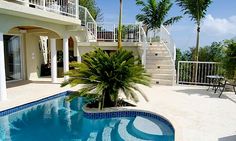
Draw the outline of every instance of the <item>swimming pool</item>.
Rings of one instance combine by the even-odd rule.
[[[27,104],[15,108],[0,112],[0,140],[3,141],[124,141],[142,141],[146,140],[163,141],[174,141],[174,130],[170,123],[159,116],[148,113],[137,111],[128,111],[108,113],[84,113],[81,109],[83,104],[80,98],[76,99],[70,103],[66,102],[65,100],[67,93],[61,93],[61,94]],[[146,129],[149,130],[147,134]]]

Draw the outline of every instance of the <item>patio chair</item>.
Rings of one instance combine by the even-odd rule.
[[[219,82],[218,88],[217,86],[215,93],[217,90],[218,89],[220,89],[220,93],[219,98],[220,98],[222,94],[225,90],[226,85],[228,85],[232,86],[235,94],[236,96],[236,80],[231,81],[227,80],[222,81],[224,82]]]

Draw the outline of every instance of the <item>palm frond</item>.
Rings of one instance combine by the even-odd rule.
[[[163,24],[165,26],[173,25],[175,23],[181,20],[182,18],[182,16],[175,16],[177,17],[173,17],[165,21]]]
[[[198,24],[200,24],[201,18],[202,20],[205,16],[207,11],[207,9],[212,2],[212,0],[176,0],[177,5],[181,7],[183,9],[181,9],[184,13],[185,15],[189,15],[190,18]]]

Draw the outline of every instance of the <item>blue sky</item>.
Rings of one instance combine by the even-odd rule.
[[[225,39],[230,39],[236,36],[236,0],[213,0],[213,2],[210,6],[208,10],[206,18],[202,22],[202,26],[200,41],[200,45],[203,46],[211,44],[214,41],[221,41]],[[191,47],[195,46],[196,38],[195,26],[194,22],[189,19],[187,15],[182,20],[174,25],[169,29],[175,42],[177,47],[183,50],[187,49]],[[96,0],[97,4],[101,9],[103,14],[104,19],[104,23],[117,23],[118,19],[119,9],[119,0]],[[135,23],[135,17],[140,11],[140,7],[135,5],[135,0],[123,0],[123,23]],[[182,15],[181,9],[174,4],[168,15],[169,17],[173,16]]]

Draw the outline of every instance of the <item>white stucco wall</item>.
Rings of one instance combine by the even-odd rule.
[[[26,42],[25,46],[26,52],[25,56],[27,65],[26,70],[27,68],[27,73],[26,75],[28,79],[29,80],[33,80],[37,79],[40,75],[41,65],[43,63],[43,59],[42,54],[39,48],[39,39],[40,39],[38,35],[30,34],[26,34],[26,39],[25,37]]]

